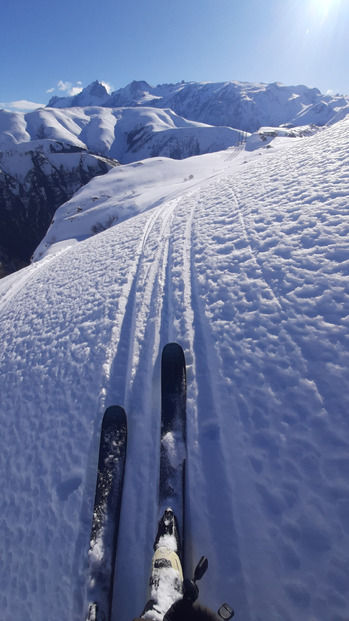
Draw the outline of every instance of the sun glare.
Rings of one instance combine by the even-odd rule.
[[[309,0],[307,4],[308,11],[307,12],[307,17],[309,21],[310,30],[312,31],[321,29],[321,31],[328,30],[334,31],[337,27],[339,22],[343,7],[343,1],[345,4],[349,0]]]
[[[339,0],[311,0],[311,7],[314,13],[316,13],[322,16],[322,17],[326,17],[335,6],[339,4]]]

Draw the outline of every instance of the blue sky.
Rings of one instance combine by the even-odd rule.
[[[287,85],[304,84],[317,87],[324,93],[328,91],[349,95],[349,74],[347,68],[349,56],[349,0],[50,0],[3,0],[1,11],[0,57],[1,61],[0,105],[4,107],[22,100],[46,104],[52,95],[65,95],[97,79],[106,82],[114,91],[134,80],[143,79],[154,85],[166,82],[191,81],[216,81],[281,82]]]

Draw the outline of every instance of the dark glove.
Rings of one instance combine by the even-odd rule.
[[[193,580],[186,578],[183,582],[183,599],[192,603],[196,601],[198,597],[199,593],[199,589],[195,582]]]

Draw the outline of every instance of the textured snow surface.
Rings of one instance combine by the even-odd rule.
[[[313,136],[276,143],[274,147],[233,159],[228,151],[222,172],[175,194],[162,183],[162,192],[146,210],[72,247],[67,247],[0,281],[0,420],[1,428],[0,473],[1,479],[0,608],[3,621],[77,621],[82,619],[101,417],[107,405],[118,403],[126,407],[129,424],[129,444],[115,581],[114,617],[125,621],[139,614],[145,603],[158,516],[156,511],[160,393],[160,353],[165,342],[176,340],[184,347],[188,366],[188,514],[185,574],[190,575],[202,554],[209,558],[209,569],[200,584],[200,602],[216,610],[223,601],[229,601],[243,621],[346,621],[349,617],[349,438],[348,429],[349,393],[349,320],[348,121],[343,121]]]

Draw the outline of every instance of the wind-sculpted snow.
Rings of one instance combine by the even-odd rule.
[[[160,352],[166,341],[180,341],[187,357],[188,399],[188,515],[185,574],[190,574],[202,553],[209,557],[209,571],[200,583],[200,601],[215,609],[225,600],[233,605],[239,618],[249,621],[311,621],[345,621],[349,616],[347,578],[349,570],[348,393],[349,256],[348,237],[348,123],[344,121],[309,138],[273,142],[274,147],[236,157],[228,150],[221,172],[208,168],[207,179],[174,192],[167,179],[160,198],[154,189],[154,207],[149,198],[146,210],[72,247],[65,247],[0,282],[1,351],[0,355],[1,432],[0,471],[2,476],[0,604],[4,621],[83,619],[85,581],[101,417],[106,406],[115,402],[126,406],[129,424],[129,443],[116,570],[114,615],[122,621],[138,616],[145,602],[157,519],[156,509],[160,394]]]

